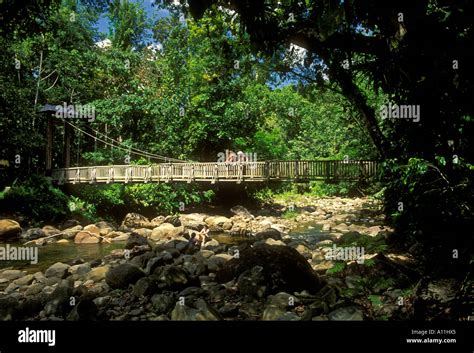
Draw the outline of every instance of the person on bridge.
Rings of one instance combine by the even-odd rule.
[[[237,155],[231,150],[229,151],[228,152],[227,158],[225,162],[228,163],[232,163],[237,161]],[[227,153],[227,150],[226,151]]]

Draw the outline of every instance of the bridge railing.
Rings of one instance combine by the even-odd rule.
[[[231,181],[239,183],[243,181],[259,181],[284,180],[298,181],[321,180],[353,180],[374,177],[377,173],[378,165],[377,161],[361,160],[356,161],[326,160],[311,161],[300,160],[296,161],[276,161],[217,163],[210,162],[202,163],[166,163],[150,165],[122,165],[79,167],[56,169],[52,171],[52,179],[60,184],[67,183],[108,183],[119,182],[123,183],[140,182],[163,182],[182,181],[186,182],[205,181],[213,183],[221,181]]]

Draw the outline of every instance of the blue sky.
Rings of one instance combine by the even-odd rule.
[[[156,0],[146,0],[140,1],[134,0],[130,0],[130,2],[135,3],[141,3],[141,6],[144,8],[149,20],[154,18],[156,19],[168,16],[170,12],[167,10],[159,9],[157,6],[153,7],[152,5]],[[108,31],[109,21],[106,14],[102,14],[97,24],[98,29],[99,33],[103,34],[108,35]],[[150,31],[148,39],[152,40]]]

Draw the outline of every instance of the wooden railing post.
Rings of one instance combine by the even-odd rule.
[[[91,184],[96,183],[96,180],[97,170],[95,167],[91,169],[89,169],[90,173],[90,179],[89,183]]]
[[[218,182],[218,166],[217,162],[214,166],[213,177],[211,183],[214,184],[217,182]]]
[[[242,182],[243,178],[243,165],[241,161],[239,159],[238,164],[238,177],[237,184],[240,184]]]

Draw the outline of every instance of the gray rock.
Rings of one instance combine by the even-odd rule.
[[[154,224],[151,222],[145,217],[139,214],[135,213],[130,213],[125,216],[121,226],[122,229],[127,228],[154,228]]]
[[[170,295],[160,294],[156,294],[152,296],[151,301],[153,305],[154,309],[157,314],[166,314],[172,309],[176,302],[176,300],[172,294]]]
[[[133,287],[132,294],[137,297],[146,296],[155,293],[158,288],[156,282],[151,279],[148,277],[142,277],[137,281]]]
[[[162,251],[157,254],[157,256],[152,258],[147,262],[147,267],[146,265],[145,272],[148,274],[152,274],[156,268],[169,264],[173,262],[173,258],[171,254],[167,251]]]
[[[216,278],[218,282],[224,283],[229,281],[255,266],[259,266],[263,268],[262,273],[265,279],[264,284],[268,286],[269,294],[273,293],[277,293],[281,291],[290,292],[300,291],[305,289],[313,293],[321,289],[324,283],[313,270],[307,260],[300,254],[295,249],[285,246],[261,244],[240,251],[239,258],[235,258],[226,262],[222,269],[218,272]]]
[[[25,271],[15,270],[5,270],[0,273],[0,277],[1,279],[5,279],[9,281],[12,281],[20,278],[24,276],[26,273]]]
[[[43,289],[46,285],[43,283],[33,283],[35,284],[31,284],[25,292],[25,295],[28,296],[32,295],[30,296],[36,295],[42,292]]]
[[[178,290],[185,287],[188,284],[189,280],[187,272],[180,267],[172,265],[167,265],[160,273],[158,277],[162,283],[164,288],[168,288],[174,290]]]
[[[73,282],[68,280],[62,280],[54,290],[49,297],[47,302],[45,306],[45,311],[46,315],[57,315],[62,316],[66,313],[70,311],[72,308],[70,300],[73,293]]]
[[[34,278],[35,277],[31,274],[27,274],[29,275],[26,275],[13,281],[13,283],[14,283],[20,286],[24,286],[29,285],[33,282]]]
[[[204,245],[200,248],[203,250],[210,250],[216,252],[220,247],[220,245],[218,241],[214,239],[211,239],[211,240],[203,244]]]
[[[285,312],[284,314],[279,316],[276,320],[279,321],[300,321],[301,319],[296,313],[292,312]]]
[[[21,238],[26,241],[31,240],[37,239],[43,237],[45,237],[45,234],[41,228],[31,228],[21,234],[20,237]]]
[[[254,218],[254,217],[245,207],[240,205],[236,205],[229,210],[236,215],[246,218]]]
[[[90,270],[91,272],[91,267],[89,263],[83,263],[85,264],[74,265],[69,268],[69,273],[70,271],[71,275],[83,276],[89,272]]]
[[[269,228],[265,230],[257,233],[255,234],[255,238],[258,240],[264,240],[268,238],[271,238],[275,240],[280,240],[282,239],[281,234],[281,232],[276,229],[272,228]]]
[[[358,308],[354,306],[349,306],[347,307],[342,307],[335,310],[329,313],[328,316],[329,320],[336,321],[362,321],[363,319],[363,315],[362,311]]]
[[[134,232],[128,237],[125,247],[125,249],[132,249],[136,246],[149,245],[148,241],[145,237]]]
[[[0,297],[0,321],[9,321],[15,319],[15,316],[19,306],[19,302],[14,297],[8,296],[3,296],[5,297]]]
[[[215,309],[210,306],[202,299],[198,299],[195,304],[196,308],[193,308],[186,305],[182,305],[178,302],[173,310],[171,314],[171,319],[177,321],[214,321],[222,319],[219,314]]]
[[[111,288],[118,289],[122,289],[127,288],[129,284],[134,284],[141,278],[145,276],[145,274],[138,266],[128,263],[124,263],[126,264],[121,264],[109,270],[105,276],[106,282]]]
[[[237,282],[240,294],[256,298],[262,298],[266,294],[267,288],[265,284],[265,278],[263,272],[263,267],[259,266],[254,266],[253,268],[242,273],[239,277]]]
[[[97,318],[98,309],[96,305],[92,300],[88,299],[84,299],[79,301],[74,307],[67,317],[67,320],[76,321],[89,321],[96,320]]]
[[[45,275],[48,278],[53,277],[61,279],[65,278],[68,274],[68,271],[70,267],[69,265],[59,262],[57,262],[51,266],[46,270]]]
[[[180,227],[182,225],[179,216],[174,215],[170,215],[166,217],[165,216],[164,223],[169,223],[173,225],[175,227]]]

